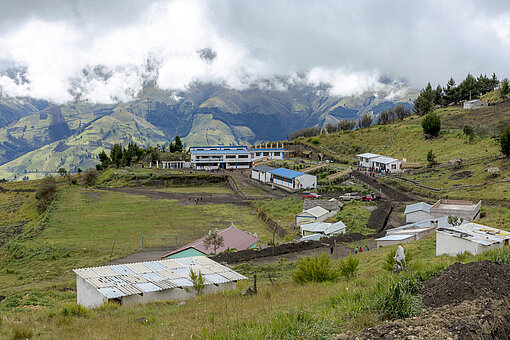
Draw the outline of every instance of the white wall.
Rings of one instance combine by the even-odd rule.
[[[97,289],[85,281],[84,279],[77,275],[77,303],[82,306],[88,308],[100,307],[103,303],[107,302],[107,298],[100,293]]]
[[[306,189],[309,188],[316,188],[317,186],[317,177],[313,175],[308,174],[304,174],[295,178],[296,181],[297,179],[302,186],[300,188]]]
[[[505,245],[503,242],[494,244],[487,246],[458,237],[439,232],[436,232],[436,256],[445,255],[454,256],[465,251],[467,251],[473,255],[477,255],[489,250],[501,248]]]
[[[420,210],[407,214],[406,215],[406,224],[421,221],[432,218],[430,214],[430,213]]]
[[[376,241],[378,249],[380,247],[381,247],[393,245],[409,243],[414,241],[418,238],[415,237],[417,236],[415,235],[403,240],[386,240]]]

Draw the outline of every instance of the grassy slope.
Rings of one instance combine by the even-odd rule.
[[[21,291],[54,283],[65,282],[71,285],[75,275],[69,271],[74,268],[100,265],[108,261],[113,242],[115,241],[114,259],[138,251],[141,246],[141,236],[149,234],[178,234],[178,244],[182,245],[202,236],[212,227],[224,227],[233,223],[241,229],[257,233],[264,243],[271,237],[263,222],[251,213],[250,207],[227,205],[183,206],[172,200],[152,200],[143,196],[74,187],[63,189],[60,193],[54,211],[48,221],[48,227],[41,231],[37,231],[16,242],[18,246],[10,251],[3,250],[0,256],[0,261],[4,270],[0,271],[0,289],[5,292]],[[7,268],[16,272],[6,273]]]

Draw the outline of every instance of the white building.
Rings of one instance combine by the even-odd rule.
[[[336,215],[337,211],[330,211],[320,206],[317,206],[310,209],[305,210],[295,216],[295,226],[299,225],[304,224],[315,222],[320,222],[325,220]]]
[[[250,148],[250,151],[252,155],[252,160],[254,161],[263,160],[261,161],[270,160],[283,160],[284,158],[284,154],[285,152],[283,147],[281,148],[274,148],[270,147],[268,148],[261,147],[259,148]]]
[[[395,173],[402,172],[401,165],[402,165],[402,161],[391,157],[383,156],[378,156],[380,157],[372,158],[370,161],[371,167],[382,171],[390,171],[388,172]]]
[[[443,217],[436,219],[428,219],[413,223],[407,224],[403,226],[386,230],[386,236],[376,239],[377,247],[389,246],[390,245],[407,243],[418,240],[434,233],[439,227],[443,228],[449,226],[447,217]]]
[[[204,147],[190,147],[191,161],[191,166],[193,169],[202,170],[231,169],[246,169],[251,168],[252,162],[251,153],[246,146],[208,146]]]
[[[367,153],[362,153],[364,154],[359,154],[355,156],[358,157],[358,165],[362,167],[368,168],[371,167],[371,160],[375,158],[379,157],[381,156],[377,154]]]
[[[322,237],[326,237],[333,236],[346,233],[346,227],[343,222],[339,221],[340,222],[333,223],[317,222],[305,224],[300,225],[301,233],[303,237],[312,236],[310,235],[318,234],[322,236]],[[313,239],[317,237],[311,238]]]
[[[293,191],[302,189],[315,188],[317,187],[317,178],[316,176],[300,172],[284,168],[280,168],[269,171],[270,177],[270,183],[274,184]]]
[[[488,105],[488,103],[484,101],[480,100],[471,100],[469,101],[465,101],[463,107],[465,109],[477,109],[483,107],[487,107]]]
[[[263,183],[266,183],[270,181],[270,177],[269,171],[273,170],[275,169],[269,166],[262,165],[260,166],[252,167],[251,178],[259,181]]]
[[[182,161],[158,161],[156,164],[158,169],[160,167],[163,169],[188,169],[192,166],[190,162]],[[149,166],[152,167],[152,161]]]
[[[184,258],[106,266],[101,267],[74,269],[77,276],[77,303],[84,307],[91,308],[98,307],[107,302],[115,302],[125,305],[161,300],[184,300],[196,296],[197,293],[190,278],[190,269],[195,273],[201,272],[205,279],[204,293],[212,293],[235,288],[238,280],[247,279],[244,276],[204,256]]]
[[[404,212],[406,219],[406,223],[412,223],[425,220],[425,219],[429,219],[431,218],[430,211],[431,205],[424,202],[420,202],[415,204],[407,205],[405,208],[405,212]]]
[[[430,214],[433,218],[445,216],[455,216],[463,219],[466,221],[472,221],[476,220],[480,218],[481,200],[476,204],[471,201],[456,200],[444,199],[439,199],[430,209]]]
[[[486,251],[503,247],[509,243],[510,236],[509,232],[494,228],[471,222],[467,222],[459,226],[439,228],[436,233],[436,256],[445,255],[454,256],[466,251],[474,255],[480,254]]]

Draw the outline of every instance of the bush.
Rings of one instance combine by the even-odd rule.
[[[24,326],[18,325],[17,325],[13,328],[13,332],[12,339],[15,340],[22,340],[31,339],[33,336],[33,330]]]
[[[190,270],[190,278],[193,284],[193,286],[197,292],[197,294],[201,294],[203,290],[205,287],[205,280],[201,272],[200,271],[196,272],[191,269]]]
[[[97,171],[93,169],[90,169],[86,171],[83,176],[83,180],[86,185],[90,186],[94,185],[95,182],[98,175],[98,173]]]
[[[38,201],[37,204],[37,208],[40,213],[44,212],[52,202],[55,196],[56,188],[56,180],[51,176],[43,178],[40,184],[35,196]]]
[[[422,308],[421,301],[417,295],[420,289],[420,281],[412,275],[406,275],[395,281],[392,280],[386,289],[383,288],[379,296],[377,303],[377,308],[385,318],[392,319],[404,319],[418,315]]]
[[[436,164],[436,158],[432,150],[428,150],[430,151],[427,154],[427,160],[429,164],[429,165],[433,165]]]
[[[337,279],[340,274],[339,270],[332,267],[329,254],[323,253],[319,256],[316,254],[303,258],[299,258],[297,262],[297,267],[292,276],[293,280],[298,283],[317,282],[332,281]]]
[[[500,138],[500,149],[501,151],[505,156],[510,157],[510,126],[507,126],[505,130],[501,133]]]
[[[422,126],[424,133],[428,136],[433,137],[437,137],[441,129],[441,124],[440,117],[435,113],[433,112],[428,114],[423,118],[422,122]]]
[[[340,274],[348,279],[355,277],[358,267],[359,263],[359,259],[353,257],[351,253],[344,262],[344,258],[340,261],[340,265],[339,270],[340,270]]]
[[[82,306],[77,304],[74,304],[63,308],[62,309],[60,313],[63,316],[67,316],[86,317],[90,317],[91,314],[90,310]]]

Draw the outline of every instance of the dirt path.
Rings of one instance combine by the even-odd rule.
[[[119,192],[136,195],[142,195],[155,200],[166,199],[171,199],[178,200],[181,205],[200,205],[223,204],[233,204],[248,205],[250,201],[245,200],[234,194],[221,193],[210,194],[212,193],[176,193],[153,190],[146,187],[130,187],[128,188],[102,188],[98,190],[101,190]],[[199,202],[195,202],[196,198],[198,198]]]
[[[270,198],[279,199],[291,196],[292,194],[283,190],[279,189],[272,189],[270,185],[265,184],[251,178],[251,170],[243,170],[241,171],[234,171],[230,173],[231,176],[236,178],[236,179],[241,186],[240,190],[244,192],[247,196],[251,196],[250,193],[253,192],[259,192],[261,196],[257,197],[256,196],[253,198],[261,198],[259,199]]]

